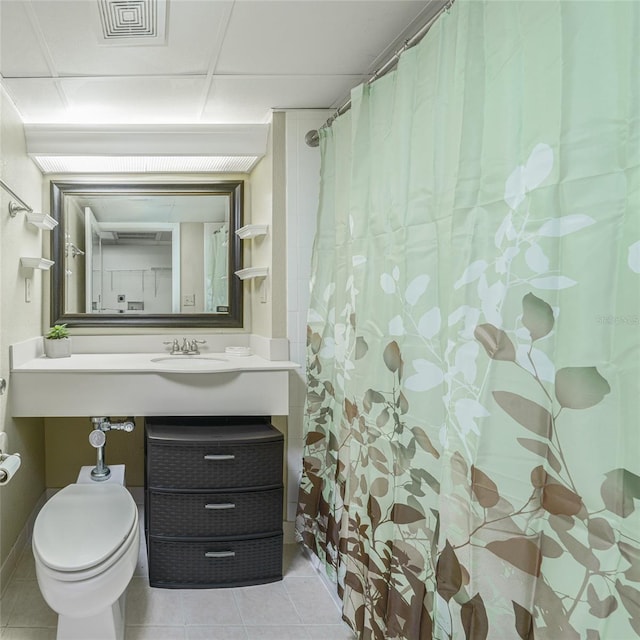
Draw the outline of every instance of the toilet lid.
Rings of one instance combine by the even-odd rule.
[[[134,525],[137,507],[130,494],[123,486],[116,484],[71,484],[55,494],[41,509],[34,526],[33,543],[42,562],[54,570],[65,571],[80,571],[101,563],[114,553],[124,542]]]

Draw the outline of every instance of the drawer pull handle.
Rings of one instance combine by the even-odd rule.
[[[205,509],[216,510],[230,509],[235,508],[236,505],[233,503],[208,503],[210,504],[205,504]]]
[[[204,554],[206,558],[220,558],[235,557],[235,551],[211,551]]]
[[[231,454],[209,454],[204,456],[205,461],[206,460],[216,460],[218,461],[223,460],[231,460],[235,459],[235,455]]]

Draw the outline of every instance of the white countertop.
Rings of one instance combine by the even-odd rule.
[[[185,373],[192,374],[203,373],[293,370],[301,366],[288,360],[267,360],[257,355],[241,356],[224,353],[203,353],[199,355],[170,355],[164,351],[160,353],[89,353],[75,354],[65,358],[49,358],[42,356],[14,365],[12,371],[18,373],[52,373],[56,372],[65,373]],[[162,361],[154,362],[157,358]]]
[[[42,339],[38,338],[11,345],[11,375],[9,389],[11,395],[13,415],[19,417],[28,416],[157,415],[287,415],[289,410],[289,371],[299,368],[299,364],[286,359],[288,352],[286,341],[268,340],[253,338],[242,341],[236,336],[218,338],[210,335],[200,355],[171,354],[166,350],[162,350],[163,336],[121,339],[109,337],[99,339],[87,338],[72,341],[73,355],[65,358],[48,358],[43,356]],[[253,354],[246,356],[224,352],[231,345],[249,347]]]

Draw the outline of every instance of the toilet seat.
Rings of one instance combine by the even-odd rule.
[[[81,580],[101,572],[124,553],[137,532],[138,520],[137,508],[130,494],[123,486],[115,484],[72,484],[61,490],[46,503],[37,517],[33,533],[33,549],[43,566],[59,574],[59,580]]]

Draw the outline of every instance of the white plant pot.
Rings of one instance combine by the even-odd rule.
[[[44,339],[44,350],[46,357],[51,358],[71,357],[71,339],[67,337],[68,338],[56,339]]]

